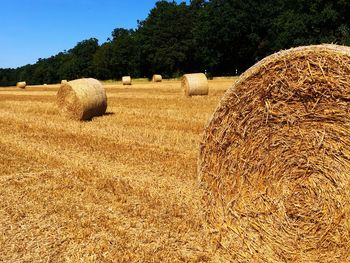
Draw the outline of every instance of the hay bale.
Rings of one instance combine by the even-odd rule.
[[[23,89],[27,88],[26,87],[26,82],[24,81],[22,82],[17,82],[16,87]]]
[[[123,76],[122,79],[122,84],[125,85],[131,85],[132,83],[131,77],[129,76]]]
[[[61,84],[66,84],[68,81],[64,79],[65,80],[61,80]]]
[[[155,82],[162,82],[162,76],[160,75],[154,74],[152,78],[152,81]]]
[[[182,77],[181,84],[182,88],[184,91],[186,96],[207,95],[208,95],[208,81],[206,76],[202,73],[196,73],[192,74],[186,74]]]
[[[336,45],[317,45],[296,48],[274,54],[264,59],[245,72],[233,86],[227,91],[207,126],[201,144],[198,170],[201,183],[205,190],[204,201],[207,207],[206,218],[210,226],[218,230],[217,240],[220,244],[220,256],[236,262],[349,262],[350,258],[350,90],[350,48]]]
[[[98,80],[91,78],[84,79],[80,79],[71,81],[61,84],[57,94],[57,103],[61,114],[75,120],[88,120],[95,116],[99,116],[104,114],[106,110],[107,106],[107,99],[104,87],[102,85]]]

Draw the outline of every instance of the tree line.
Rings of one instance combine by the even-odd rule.
[[[18,81],[26,80],[28,84],[57,83],[64,79],[74,79],[84,77],[94,77],[102,80],[109,79],[119,79],[124,75],[130,75],[134,77],[150,77],[155,73],[161,74],[165,77],[177,77],[186,72],[202,72],[206,71],[209,75],[216,76],[234,75],[242,72],[257,61],[270,54],[279,50],[302,45],[324,43],[334,43],[350,45],[350,1],[346,0],[192,0],[189,4],[164,1],[158,1],[145,20],[139,21],[136,29],[115,28],[110,37],[105,43],[99,44],[97,39],[93,38],[81,41],[71,49],[45,59],[39,59],[35,64],[27,65],[14,69],[0,69],[0,86],[14,85]]]

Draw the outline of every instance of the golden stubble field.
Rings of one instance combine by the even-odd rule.
[[[85,122],[72,121],[59,116],[55,101],[58,85],[30,86],[25,90],[14,88],[0,88],[0,262],[209,262],[218,261],[215,255],[215,245],[203,219],[202,193],[196,176],[198,149],[204,127],[226,89],[233,85],[234,79],[209,80],[210,96],[187,98],[183,96],[179,81],[165,81],[161,83],[137,82],[131,87],[124,87],[119,84],[106,84],[108,103],[107,115]]]

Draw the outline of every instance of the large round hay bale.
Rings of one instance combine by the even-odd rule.
[[[208,95],[208,81],[206,75],[202,73],[195,73],[191,74],[185,74],[182,78],[181,82],[182,88],[183,89],[186,96],[207,95]]]
[[[91,78],[85,78],[71,81],[61,84],[57,94],[57,103],[61,114],[69,118],[79,120],[88,120],[95,116],[99,116],[104,114],[106,110],[107,106],[107,99],[104,87],[102,85],[98,80]]]
[[[16,87],[23,89],[27,88],[26,87],[26,82],[24,81],[20,82],[17,82]]]
[[[122,84],[125,85],[131,85],[132,83],[131,77],[129,76],[123,76],[122,79]]]
[[[200,148],[199,167],[199,178],[205,191],[206,217],[210,226],[218,231],[217,240],[223,257],[234,262],[350,262],[350,48],[336,45],[316,45],[296,48],[279,52],[264,59],[245,72],[233,86],[227,91],[207,126]]]
[[[152,78],[152,81],[155,82],[162,82],[162,76],[160,75],[154,74]]]

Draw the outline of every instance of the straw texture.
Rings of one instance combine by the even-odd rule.
[[[72,119],[79,120],[88,120],[95,116],[99,116],[104,114],[106,110],[107,106],[107,99],[105,91],[103,86],[98,80],[90,78],[85,79],[80,79],[61,84],[60,88],[57,94],[57,103],[60,111],[62,115]]]
[[[213,238],[218,244],[218,253],[228,260],[235,262],[350,262],[350,48],[336,45],[317,45],[296,48],[274,54],[264,59],[245,72],[235,84],[226,93],[207,126],[200,148],[199,167],[199,178],[205,191],[206,218],[213,230]]]
[[[61,84],[66,84],[68,81],[64,79],[65,80],[61,80]]]
[[[22,81],[24,82],[17,82],[16,87],[23,89],[27,88],[26,87],[26,82]]]
[[[131,85],[132,83],[131,77],[129,76],[124,76],[123,75],[122,80],[123,85]]]
[[[206,77],[205,74],[201,73],[195,73],[191,74],[185,74],[182,78],[181,84],[183,89],[186,96],[207,95],[208,95],[208,82]]]
[[[154,76],[153,74],[152,81],[155,82],[162,82],[162,76],[160,75],[155,74]]]

